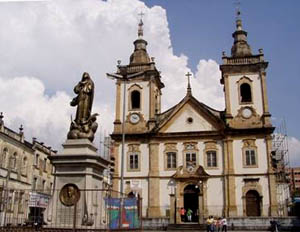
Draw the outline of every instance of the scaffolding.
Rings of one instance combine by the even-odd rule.
[[[272,151],[271,153],[272,165],[275,172],[277,185],[278,212],[279,216],[284,216],[288,215],[289,207],[291,201],[290,194],[290,184],[289,175],[290,165],[289,158],[288,139],[287,132],[286,123],[283,118],[276,127],[276,129],[272,135]]]
[[[112,186],[112,175],[114,171],[114,156],[113,154],[114,142],[104,129],[101,126],[100,128],[99,148],[99,154],[105,159],[110,161],[111,163],[108,167],[108,168],[104,170],[104,187],[107,188],[111,188]]]

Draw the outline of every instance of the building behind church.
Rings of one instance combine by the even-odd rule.
[[[258,53],[253,53],[247,41],[247,32],[243,30],[241,18],[236,19],[236,29],[232,35],[233,41],[230,55],[223,54],[222,59],[224,63],[220,65],[221,75],[220,82],[224,89],[225,110],[221,111],[216,110],[204,104],[192,95],[192,87],[188,81],[186,94],[180,102],[165,111],[161,112],[162,89],[164,88],[163,79],[154,62],[147,53],[147,42],[143,37],[143,21],[139,23],[138,37],[134,42],[134,49],[128,65],[118,65],[116,74],[123,77],[116,81],[116,102],[114,128],[112,135],[114,141],[115,161],[115,170],[113,176],[113,189],[120,191],[122,178],[125,194],[133,194],[142,198],[142,216],[149,218],[159,218],[170,217],[170,221],[174,223],[180,223],[179,208],[192,209],[192,221],[201,223],[209,215],[230,217],[263,216],[279,216],[278,206],[276,174],[271,159],[273,127],[271,123],[271,115],[269,109],[266,80],[268,63],[264,57],[263,50],[259,49]],[[122,136],[125,132],[124,160],[122,162]],[[286,215],[286,210],[279,213]]]

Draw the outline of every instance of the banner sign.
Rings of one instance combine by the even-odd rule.
[[[130,229],[139,228],[140,224],[139,218],[138,215],[138,202],[136,198],[126,198],[121,200],[120,198],[105,198],[106,206],[108,212],[109,220],[109,228],[112,229],[126,228]],[[122,215],[122,216],[120,220],[120,215]],[[122,207],[120,206],[123,205]],[[121,222],[121,227],[120,225]]]
[[[42,194],[41,194],[34,192],[30,192],[29,195],[29,207],[36,207],[45,208],[47,207],[49,202],[50,196]]]

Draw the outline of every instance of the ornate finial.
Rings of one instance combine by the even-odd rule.
[[[236,26],[237,30],[242,30],[242,23],[240,15],[241,15],[240,6],[240,0],[236,0],[235,4],[236,6]]]
[[[141,38],[143,37],[143,24],[144,26],[142,19],[142,18],[144,15],[145,14],[141,11],[138,15],[140,16],[140,21],[138,25],[139,26],[138,29],[138,37]]]
[[[22,137],[23,135],[23,125],[21,123],[19,130],[19,133]]]
[[[187,93],[190,94],[191,94],[191,89],[190,82],[190,78],[192,75],[189,71],[185,76],[189,77],[188,78],[188,82]]]
[[[3,112],[1,112],[0,115],[0,125],[3,125],[3,121],[4,115],[3,117]]]

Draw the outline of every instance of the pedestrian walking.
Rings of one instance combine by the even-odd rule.
[[[214,220],[213,216],[209,216],[206,221],[207,232],[213,232],[214,230]]]
[[[185,217],[186,211],[183,207],[181,207],[180,212],[181,217],[181,221],[184,222],[185,221]]]
[[[221,222],[222,218],[220,216],[216,221],[216,228],[217,232],[220,232],[222,229],[222,223]]]
[[[227,232],[227,221],[225,217],[223,217],[221,221],[222,228],[222,232],[224,231]]]

